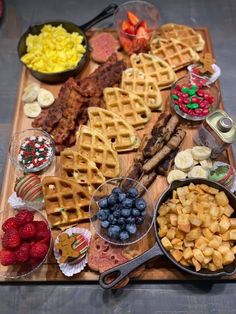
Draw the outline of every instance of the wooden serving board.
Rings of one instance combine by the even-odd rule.
[[[61,272],[51,251],[50,255],[45,263],[36,271],[33,274],[20,279],[13,280],[19,282],[44,282],[53,281],[62,282],[66,281],[75,282],[89,282],[98,280],[98,274],[92,271],[87,268],[79,274],[75,275],[71,278],[65,277]],[[166,258],[161,258],[148,264],[140,277],[134,279],[140,281],[146,280],[150,281],[161,280],[192,280],[197,278],[190,276],[176,269]],[[27,118],[23,112],[23,105],[21,99],[24,87],[33,82],[37,81],[24,66],[21,74],[13,124],[12,129],[12,134],[31,127],[32,119]],[[7,202],[9,196],[13,193],[15,180],[18,175],[20,175],[12,165],[8,157],[6,164],[0,201],[0,226],[9,215],[11,208]],[[165,177],[158,176],[155,181],[149,189],[153,196],[156,203],[161,194],[167,187],[167,182]],[[183,127],[187,130],[187,134],[181,146],[182,150],[193,146],[193,137],[197,129],[198,125],[184,123]],[[139,255],[154,244],[155,240],[153,229],[140,243],[133,248],[133,250],[138,250]],[[124,176],[132,162],[135,153],[119,154],[122,172]],[[205,40],[205,48],[203,53],[208,52],[213,53],[212,45],[209,33],[206,28],[197,28],[196,30],[200,32]],[[152,113],[152,118],[142,131],[137,131],[140,138],[146,133],[150,133],[151,129],[159,114],[160,113]],[[59,156],[47,172],[46,175],[59,175]],[[91,73],[98,65],[90,60],[80,77],[84,77]],[[231,147],[225,153],[222,159],[235,167],[235,163]],[[169,101],[169,89],[162,91],[163,105],[166,111],[170,110]],[[52,85],[47,85],[40,82],[41,86],[50,90],[56,97],[62,84]],[[178,77],[183,76],[187,70],[182,70],[177,72]],[[89,228],[89,223],[80,224],[80,226]],[[91,36],[96,30],[88,32],[88,36]],[[229,279],[236,279],[236,275],[226,278]],[[115,36],[115,30],[105,30],[113,33]],[[58,232],[53,231],[54,238]],[[10,281],[3,278],[0,281]],[[223,109],[223,102],[219,105]]]

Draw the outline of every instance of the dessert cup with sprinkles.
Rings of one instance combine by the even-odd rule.
[[[44,131],[39,129],[28,129],[16,133],[12,136],[9,148],[9,153],[11,162],[17,169],[26,173],[37,173],[47,169],[51,164],[55,156],[55,147],[54,142],[50,135]]]

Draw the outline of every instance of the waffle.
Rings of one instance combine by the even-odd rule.
[[[140,53],[139,55],[135,54],[131,55],[130,59],[132,66],[132,67],[144,72],[147,75],[153,78],[158,85],[160,89],[164,89],[169,87],[175,82],[177,78],[175,73],[169,64],[160,58],[151,54]]]
[[[143,128],[146,123],[150,120],[151,116],[151,112],[149,108],[139,96],[133,93],[128,92],[122,89],[116,87],[112,88],[113,87],[109,87],[104,89],[103,94],[104,92],[104,98],[107,109],[119,115],[126,121],[135,128],[139,129]]]
[[[89,107],[88,110],[89,122],[89,126],[95,129],[100,131],[101,133],[106,135],[106,136],[110,141],[111,145],[115,150],[120,152],[133,150],[139,147],[140,142],[138,138],[135,133],[135,129],[130,125],[122,118],[116,114],[110,111],[96,107]]]
[[[105,179],[103,175],[94,162],[89,160],[81,155],[78,151],[71,149],[67,149],[60,153],[60,161],[61,177],[68,179],[72,179],[84,187],[87,188],[90,194],[94,192],[97,187],[105,181]]]
[[[190,64],[199,60],[199,56],[197,52],[190,47],[188,46],[184,43],[175,39],[168,39],[154,38],[151,42],[150,46],[151,48],[151,53],[161,58],[169,64],[174,70],[178,70]]]
[[[131,92],[136,94],[141,97],[147,106],[152,110],[161,110],[162,99],[160,91],[158,86],[156,82],[150,77],[145,74],[145,73],[134,68],[130,68],[123,71],[122,75],[121,88],[127,91],[127,92]]]
[[[47,216],[50,222],[52,227],[58,227],[75,224],[85,220],[89,218],[89,209],[90,197],[88,192],[80,185],[78,183],[55,176],[47,176],[43,178],[42,183],[45,205]]]
[[[169,24],[165,24],[160,27],[160,33],[162,37],[167,39],[172,38],[176,39],[181,41],[192,48],[197,51],[201,51],[204,49],[205,43],[205,42],[200,33],[196,32],[193,28],[189,27],[189,26],[171,23],[167,23]]]
[[[118,157],[117,153],[113,150],[109,141],[100,132],[95,129],[90,128],[86,126],[81,126],[79,130],[76,134],[76,149],[79,151],[81,155],[94,162],[99,170],[100,170],[104,177],[109,178],[117,177],[119,175],[120,169]]]

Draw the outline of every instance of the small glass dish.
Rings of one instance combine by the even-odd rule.
[[[124,3],[118,7],[114,14],[114,19],[115,25],[121,44],[128,55],[131,55],[132,53],[147,52],[149,49],[149,42],[154,31],[158,30],[160,17],[159,12],[155,6],[148,2],[144,1],[129,1]],[[139,22],[135,25],[131,25],[132,32],[128,26],[127,31],[123,28],[123,21],[128,22],[127,12],[130,12],[139,18]],[[139,32],[138,29],[141,24],[145,26]]]
[[[9,147],[9,151],[10,159],[12,163],[17,169],[26,173],[37,173],[46,169],[50,166],[55,156],[55,147],[54,142],[51,136],[46,132],[40,129],[27,129],[16,133],[12,136]],[[45,148],[39,148],[43,146]],[[26,157],[22,157],[23,154]]]
[[[2,225],[8,218],[16,216],[18,211],[25,209],[34,213],[34,217],[33,221],[43,221],[47,226],[47,228],[50,232],[50,239],[47,240],[48,249],[46,254],[43,259],[37,259],[30,257],[27,261],[23,263],[19,263],[7,266],[3,266],[0,262],[0,277],[7,279],[14,279],[22,277],[29,275],[40,268],[43,264],[47,258],[51,248],[52,244],[52,236],[49,224],[47,220],[43,214],[39,211],[31,207],[24,205],[25,206],[20,206],[13,208],[10,207],[10,210],[5,210],[1,212],[1,219]],[[0,238],[2,239],[4,233],[1,227],[0,230]],[[0,252],[3,248],[2,241],[0,241]],[[24,240],[24,242],[28,242],[30,240]],[[32,238],[32,244],[34,241]]]
[[[155,206],[153,198],[151,194],[142,184],[137,181],[130,178],[124,177],[119,177],[108,180],[97,188],[93,195],[91,199],[89,210],[90,210],[90,220],[96,232],[101,238],[110,243],[116,245],[129,245],[134,243],[142,239],[150,230],[152,226],[153,222],[153,218],[154,210]],[[141,195],[139,193],[138,197],[143,198],[146,202],[147,205],[146,210],[146,214],[144,220],[142,224],[136,225],[137,229],[136,233],[130,236],[128,240],[123,240],[111,238],[108,235],[107,229],[102,228],[100,220],[97,217],[97,213],[100,209],[98,204],[99,200],[111,194],[112,190],[117,187],[121,188],[123,193],[127,193],[130,188],[134,187],[138,189],[139,191],[143,191]]]
[[[195,83],[192,79],[192,75],[187,74],[176,81],[172,86],[170,92],[170,105],[179,116],[189,121],[193,121],[197,122],[203,121],[211,113],[218,109],[220,104],[221,98],[221,94],[219,89],[215,83],[209,86],[205,85],[200,82]],[[191,108],[192,105],[197,107],[195,108]],[[183,90],[183,88],[187,88],[187,91]],[[184,102],[186,98],[186,103]],[[194,90],[194,86],[195,88],[195,93]]]

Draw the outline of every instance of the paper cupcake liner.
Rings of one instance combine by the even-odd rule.
[[[14,192],[8,199],[8,203],[14,208],[20,206],[28,205],[29,206],[33,208],[38,209],[38,210],[43,208],[44,206],[44,202],[30,202],[26,201],[26,202],[21,199],[21,198],[16,195],[16,192]]]
[[[86,256],[78,263],[74,264],[64,263],[60,263],[59,260],[61,256],[61,254],[54,248],[54,255],[56,259],[60,269],[64,275],[69,277],[73,276],[73,275],[81,272],[85,267],[87,263],[87,253]],[[91,232],[87,229],[77,227],[73,227],[68,229],[63,232],[64,233],[68,234],[70,236],[73,234],[80,234],[84,236],[87,240],[89,245],[89,243],[91,238]],[[55,245],[56,244],[59,242],[59,238],[57,237],[55,241]]]
[[[206,81],[206,85],[208,85],[212,84],[218,79],[221,74],[221,70],[220,67],[215,64],[212,64],[212,67],[214,71],[214,73],[209,77],[203,75],[203,76],[198,75],[192,72],[193,68],[194,68],[197,66],[194,64],[190,65],[187,68],[190,74],[190,75],[194,75],[197,78],[201,79],[205,79]]]

